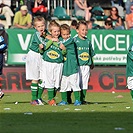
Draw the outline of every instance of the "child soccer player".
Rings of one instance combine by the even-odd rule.
[[[131,45],[130,45],[128,50],[127,57],[127,62],[126,69],[127,83],[128,89],[130,89],[130,92],[132,100],[133,102],[133,44]]]
[[[46,45],[48,45],[50,46],[46,48],[44,45],[43,59],[42,64],[43,78],[44,82],[45,80],[45,88],[47,89],[48,93],[48,104],[52,106],[55,106],[56,104],[56,102],[54,98],[55,96],[55,88],[59,88],[60,87],[60,83],[62,74],[63,62],[63,58],[62,51],[59,47],[55,45],[54,41],[58,42],[58,38],[60,35],[60,25],[55,21],[51,21],[49,25],[49,29],[48,29],[52,39],[50,40],[46,40]],[[48,44],[52,43],[51,44],[51,45]]]
[[[64,61],[63,70],[63,74],[61,84],[61,91],[60,89],[62,100],[58,105],[66,105],[68,104],[67,99],[67,91],[71,91],[71,89],[72,89],[74,93],[75,99],[74,105],[76,106],[81,105],[80,98],[80,92],[79,94],[80,89],[79,85],[77,81],[78,75],[78,64],[77,62],[75,49],[74,42],[73,38],[70,37],[70,28],[67,24],[63,24],[62,26],[61,24],[61,42],[66,48],[67,53],[66,54],[66,60]]]
[[[44,46],[41,44],[45,44],[45,38],[40,36],[44,36],[45,33],[46,35],[45,25],[45,21],[43,17],[38,16],[36,17],[35,17],[33,22],[34,26],[34,27],[36,30],[32,38],[31,44],[29,49],[30,49],[27,55],[26,62],[26,78],[27,80],[31,80],[31,86],[30,86],[32,94],[32,99],[31,104],[34,105],[43,105],[41,97],[43,92],[43,88],[44,86],[45,85],[41,84],[41,81],[39,82],[41,70],[42,58],[39,52],[39,47],[40,47]]]
[[[87,23],[84,21],[80,21],[78,24],[77,28],[78,36],[77,36],[74,38],[76,46],[77,52],[78,63],[80,68],[79,69],[79,81],[81,90],[80,99],[82,104],[83,104],[87,103],[85,101],[86,92],[88,88],[88,82],[90,74],[90,68],[93,68],[94,67],[92,58],[95,54],[90,41],[86,36],[88,32],[88,30]]]

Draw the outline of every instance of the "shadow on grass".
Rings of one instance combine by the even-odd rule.
[[[77,133],[120,133],[132,133],[133,131],[132,124],[133,126],[133,114],[130,112],[66,112],[62,113],[56,112],[45,112],[43,113],[31,113],[27,114],[21,113],[2,113],[0,119],[0,130],[4,133],[72,133],[70,132]],[[119,131],[116,130],[121,130]]]
[[[124,103],[128,103],[126,102],[90,102],[86,101],[86,103],[82,105],[96,104],[113,104]],[[73,102],[73,104],[74,104],[74,103]]]
[[[127,103],[125,102],[88,102],[84,105],[95,104],[114,104],[123,103]],[[19,104],[28,103],[30,103],[30,101],[18,101]],[[4,102],[4,104],[14,104],[16,102]],[[45,105],[49,103],[45,102],[44,105],[45,103]],[[73,102],[72,104],[74,104]]]
[[[30,101],[19,101],[21,102],[18,101],[19,104],[28,103],[30,103]],[[4,104],[14,104],[16,102],[4,102]]]

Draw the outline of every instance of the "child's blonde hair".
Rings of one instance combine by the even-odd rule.
[[[61,31],[63,30],[67,30],[70,34],[70,26],[66,24],[62,24],[61,27]]]
[[[50,21],[48,28],[49,32],[53,31],[52,30],[52,27],[55,26],[55,27],[59,27],[60,30],[60,26],[55,20],[51,20],[53,21]]]
[[[35,27],[36,23],[36,22],[41,21],[43,21],[45,25],[45,19],[44,18],[40,16],[36,16],[33,21],[33,24]]]

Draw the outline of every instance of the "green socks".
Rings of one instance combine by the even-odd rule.
[[[80,101],[80,95],[79,91],[74,91],[75,102],[76,100]]]
[[[132,96],[132,102],[133,100],[133,90],[130,90],[131,98]]]
[[[30,86],[32,94],[32,100],[37,100],[37,95],[38,87],[38,83],[31,83],[31,86]]]
[[[68,102],[67,101],[67,92],[61,92],[62,101]]]
[[[54,88],[49,88],[47,89],[48,93],[48,100],[52,100],[54,98],[55,94]]]
[[[43,90],[44,90],[42,86],[41,87],[42,81],[40,81],[40,83],[38,85],[38,99],[41,99],[42,98]]]
[[[54,96],[55,98],[58,88],[54,88]]]
[[[85,90],[81,90],[80,93],[80,99],[81,101],[85,101],[86,91],[88,90],[83,89]]]

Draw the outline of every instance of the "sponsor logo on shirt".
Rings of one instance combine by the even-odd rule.
[[[84,52],[80,54],[79,57],[81,60],[85,61],[89,60],[89,54],[86,52]]]
[[[52,59],[55,59],[59,58],[60,55],[56,52],[56,51],[52,50],[47,53],[48,57]]]

